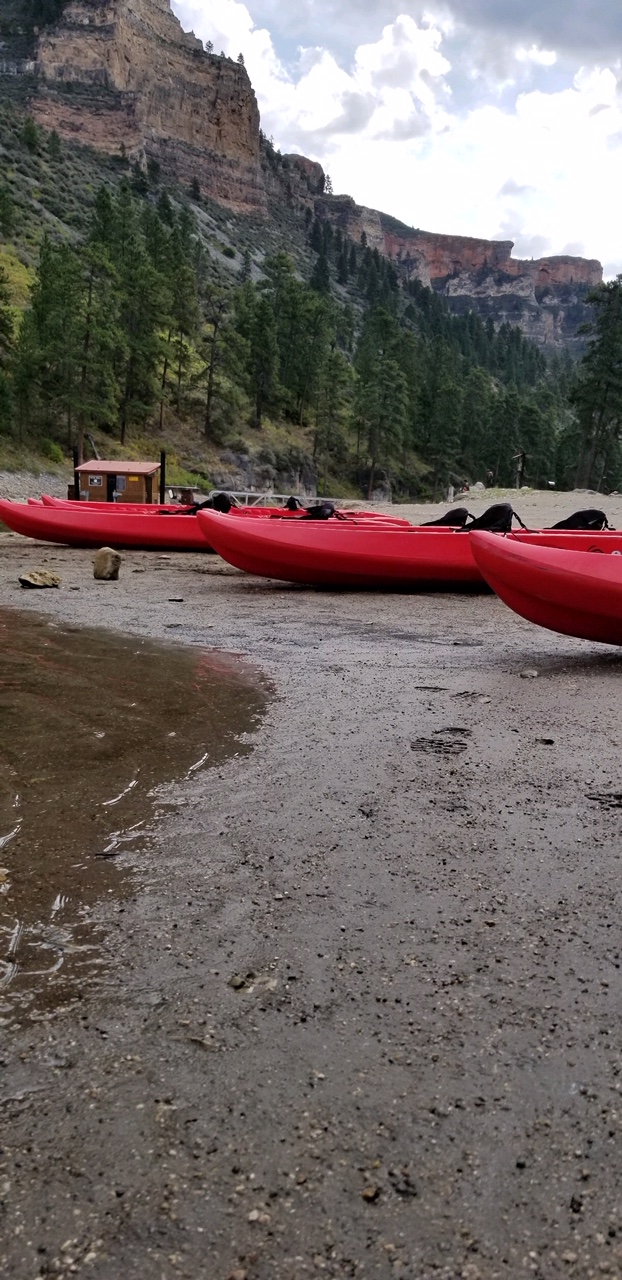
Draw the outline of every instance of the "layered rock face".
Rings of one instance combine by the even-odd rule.
[[[185,184],[197,178],[202,190],[220,203],[241,212],[266,210],[266,200],[260,165],[259,115],[255,95],[244,67],[230,59],[207,54],[196,36],[184,33],[167,0],[73,0],[65,8],[59,25],[40,34],[36,49],[36,68],[42,87],[33,111],[40,123],[64,136],[110,153],[123,149],[132,157],[156,159],[168,173]]]
[[[374,210],[359,206],[348,196],[324,196],[316,201],[316,211],[358,244],[363,236],[369,246],[390,258],[402,280],[417,280],[445,296],[452,311],[460,313],[472,310],[485,319],[491,317],[497,326],[505,321],[521,328],[529,338],[542,348],[581,347],[582,339],[576,335],[578,327],[591,317],[586,299],[588,291],[602,282],[602,266],[598,261],[568,256],[556,256],[535,260],[512,259],[513,243],[431,233],[410,228]]]

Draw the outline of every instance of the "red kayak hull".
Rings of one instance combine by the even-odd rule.
[[[0,499],[0,521],[17,533],[44,541],[77,547],[99,547],[107,545],[120,549],[146,549],[190,551],[211,551],[195,515],[157,514],[122,513],[117,506],[113,515],[104,511],[83,512],[79,503],[70,509],[29,505]]]
[[[157,515],[165,511],[175,514],[182,514],[190,509],[184,504],[134,503],[127,502],[121,503],[115,503],[103,501],[82,501],[78,502],[74,499],[61,499],[42,493],[41,500],[28,498],[28,503],[34,505],[42,505],[49,508],[65,510],[81,513],[106,512],[111,516],[116,513],[131,514]]]
[[[381,521],[306,521],[280,522],[269,519],[247,521],[210,511],[199,511],[197,517],[207,540],[225,560],[246,572],[275,579],[323,586],[386,589],[413,589],[436,586],[483,587],[484,583],[474,561],[468,536],[449,529],[388,526]]]
[[[28,504],[32,505],[83,512],[103,511],[112,516],[116,513],[125,514],[157,514],[166,511],[176,514],[182,514],[190,508],[181,504],[161,504],[111,503],[103,501],[95,501],[78,503],[73,499],[65,499],[43,494],[40,499],[28,498]],[[257,506],[255,507],[232,507],[230,514],[245,518],[302,519],[306,514],[304,509],[291,511],[283,507]],[[408,519],[368,510],[339,511],[337,518],[352,521],[375,521],[400,527],[411,527]]]
[[[500,598],[519,615],[544,628],[567,635],[613,645],[622,645],[622,534],[581,536],[581,543],[589,541],[591,549],[575,550],[577,535],[566,535],[562,544],[551,545],[547,535],[505,536],[484,532],[475,532],[469,535],[474,557],[485,579]],[[576,539],[567,545],[566,537]]]

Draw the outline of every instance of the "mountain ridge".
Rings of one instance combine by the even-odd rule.
[[[10,0],[0,27],[0,64],[8,75],[31,79],[31,113],[38,124],[109,155],[120,153],[144,169],[153,164],[173,180],[196,187],[224,208],[270,221],[275,204],[284,203],[301,217],[312,215],[333,226],[354,242],[366,244],[390,260],[402,282],[417,280],[444,296],[453,313],[477,312],[483,319],[515,324],[543,350],[566,349],[579,353],[583,342],[576,332],[589,318],[588,291],[602,282],[602,266],[595,260],[556,254],[530,262],[512,257],[513,242],[430,232],[407,226],[391,216],[356,204],[352,196],[327,194],[325,173],[318,163],[298,154],[282,156],[263,139],[255,94],[243,63],[205,49],[193,33],[184,32],[167,0]],[[32,19],[39,13],[57,19],[38,26]]]

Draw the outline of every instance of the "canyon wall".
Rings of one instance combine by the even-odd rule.
[[[505,322],[520,326],[528,337],[543,348],[574,347],[579,350],[584,340],[575,331],[591,317],[586,297],[589,291],[603,281],[602,265],[596,260],[559,255],[533,260],[512,258],[513,241],[494,241],[422,231],[408,227],[377,211],[356,205],[350,196],[322,196],[314,201],[317,215],[328,220],[356,243],[365,243],[391,259],[401,281],[417,280],[445,296],[452,311],[460,313],[473,310],[485,319],[491,317],[496,325]]]
[[[76,0],[66,6],[59,24],[40,33],[36,47],[36,71],[41,86],[32,110],[38,122],[64,136],[112,154],[122,148],[131,158],[156,160],[169,175],[186,184],[196,178],[202,190],[217,201],[240,212],[266,211],[266,197],[261,173],[259,115],[255,96],[244,66],[230,59],[206,53],[195,35],[184,33],[167,0]]]

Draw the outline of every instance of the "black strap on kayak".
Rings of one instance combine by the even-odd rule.
[[[593,508],[579,510],[550,527],[554,529],[565,530],[573,530],[600,531],[613,528],[609,523],[606,514],[598,509]]]
[[[484,530],[493,532],[506,533],[511,532],[514,518],[523,529],[527,528],[509,503],[498,503],[491,506],[482,515],[467,522],[458,532],[469,532],[473,530]]]
[[[419,527],[450,527],[463,528],[468,520],[474,520],[475,518],[465,507],[459,507],[451,510],[441,517],[435,520],[425,522]]]
[[[307,508],[305,512],[300,518],[302,520],[326,520],[336,515],[335,508],[333,504],[329,502],[322,502]]]
[[[192,504],[180,511],[166,510],[159,511],[158,514],[163,516],[170,515],[195,515],[199,510],[208,509],[215,510],[221,513],[227,514],[233,507],[238,507],[241,505],[234,496],[223,492],[219,492],[214,494],[204,501]]]

